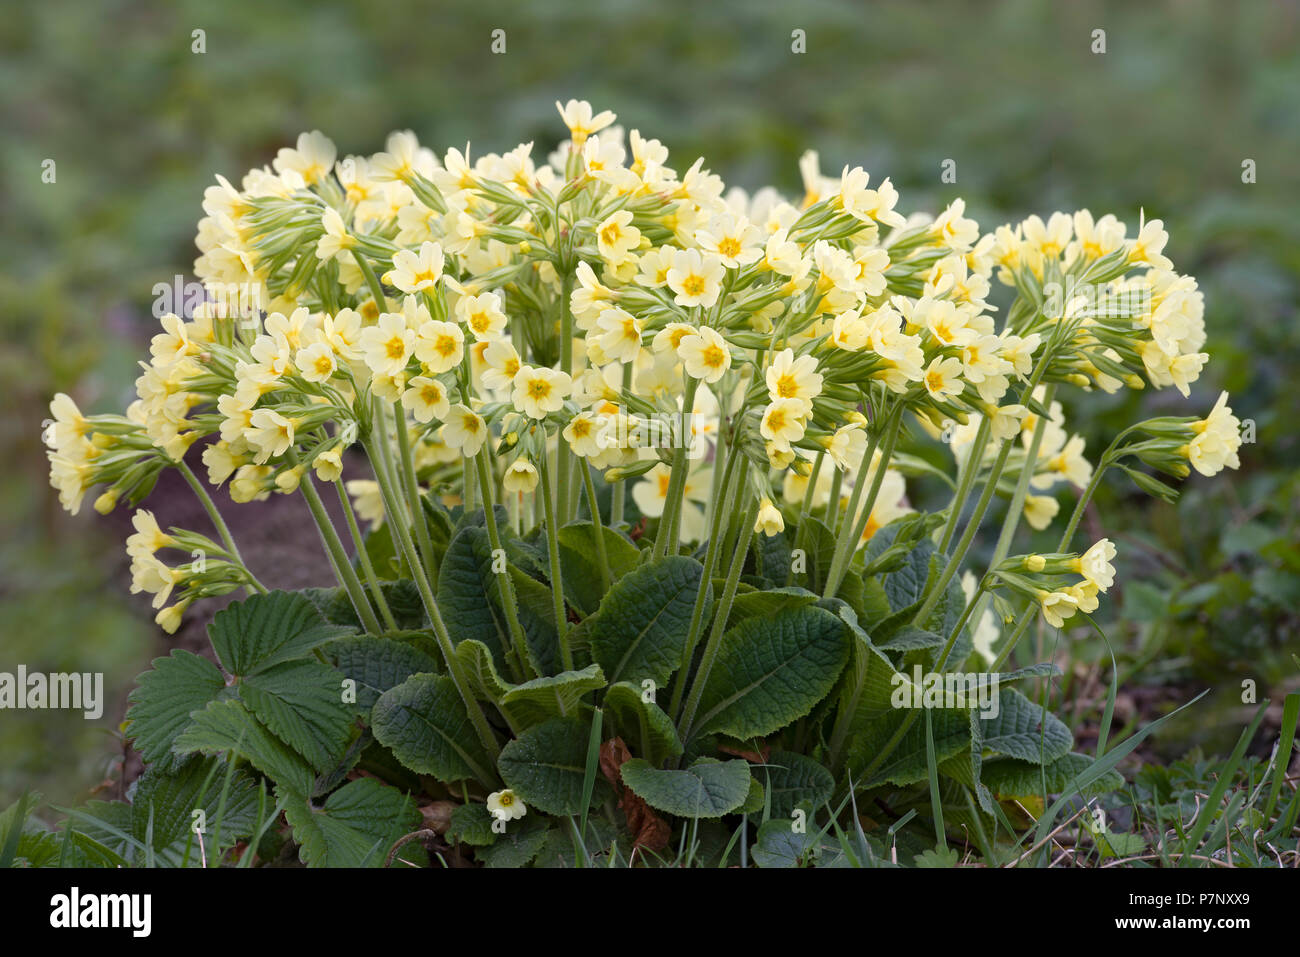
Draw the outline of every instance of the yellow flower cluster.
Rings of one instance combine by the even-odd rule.
[[[811,151],[802,159],[803,197],[730,189],[698,159],[681,170],[660,140],[617,128],[614,115],[574,100],[557,106],[571,137],[540,162],[526,143],[504,154],[434,153],[408,131],[394,133],[379,154],[339,158],[332,142],[313,131],[235,186],[223,178],[205,192],[195,271],[214,296],[188,319],[165,316],[126,416],[85,418],[65,395],[52,404],[51,478],[69,509],[97,482],[110,485],[100,507],[143,494],[156,473],[201,439],[208,480],[240,502],[296,491],[311,469],[320,482],[341,481],[346,447],[363,442],[377,478],[347,482],[361,516],[376,523],[385,517],[384,485],[407,455],[420,478],[464,462],[462,497],[474,496],[474,463],[482,459],[512,512],[543,482],[562,522],[571,517],[589,466],[611,482],[636,479],[631,495],[642,515],[659,518],[676,544],[704,539],[724,504],[753,502],[755,528],[776,535],[790,515],[827,507],[829,526],[853,530],[854,547],[908,510],[903,464],[888,433],[907,417],[950,440],[962,469],[1029,469],[1037,493],[1062,480],[1083,488],[1093,475],[1079,436],[1068,434],[1051,392],[1059,384],[1090,389],[1173,385],[1185,394],[1205,363],[1203,303],[1193,279],[1173,273],[1160,220],[1141,223],[1134,239],[1115,217],[1060,213],[983,233],[958,199],[937,217],[900,214],[895,187],[856,166],[827,177]],[[1236,464],[1237,437],[1222,401],[1181,453],[1201,472]],[[1044,528],[1056,512],[1054,498],[1030,493],[1022,503],[1031,525]],[[1018,296],[1000,324],[989,301],[994,274]],[[228,307],[232,299],[261,304],[266,317]]]

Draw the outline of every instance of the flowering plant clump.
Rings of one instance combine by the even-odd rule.
[[[71,512],[98,486],[97,511],[141,502],[163,468],[179,469],[209,512],[219,541],[134,512],[131,590],[152,592],[160,626],[174,632],[195,599],[245,590],[208,628],[218,665],[182,650],[157,660],[133,693],[127,729],[149,765],[141,788],[225,809],[214,853],[263,838],[281,810],[308,865],[381,863],[445,840],[497,865],[588,859],[717,861],[736,853],[762,864],[875,860],[897,836],[865,832],[853,809],[874,801],[942,841],[946,824],[978,836],[988,861],[1016,839],[1006,812],[1021,798],[1118,786],[1116,773],[1073,750],[1070,730],[1013,686],[1053,668],[1001,669],[1039,615],[1056,628],[1095,609],[1115,577],[1109,540],[1072,550],[1077,523],[1103,473],[1114,466],[1157,497],[1177,493],[1139,464],[1174,478],[1236,466],[1241,427],[1222,397],[1206,417],[1156,418],[1130,427],[1092,464],[1057,402],[1057,392],[1175,387],[1185,396],[1207,360],[1201,293],[1162,253],[1167,237],[1158,219],[1130,231],[1113,216],[1059,213],[982,233],[958,199],[936,217],[901,214],[894,185],[851,167],[830,178],[805,154],[802,198],[730,189],[699,160],[678,170],[663,144],[576,100],[558,108],[571,136],[543,163],[526,143],[503,155],[434,154],[410,132],[393,133],[382,153],[343,157],[316,131],[235,186],[223,178],[205,192],[195,271],[211,295],[188,319],[165,316],[126,414],[85,416],[65,394],[51,404],[51,480]],[[208,488],[223,487],[233,503],[301,493],[319,527],[337,587],[269,593],[245,563]],[[1055,486],[1080,490],[1054,554],[1011,555],[1020,520],[1041,531],[1058,520]],[[995,497],[1008,503],[986,569],[967,561]],[[908,481],[944,482],[953,493],[943,510],[920,513],[909,504]],[[968,677],[966,698],[933,700],[924,674]],[[335,528],[317,489],[331,484],[346,520]],[[450,817],[420,831],[421,810],[450,799]],[[919,452],[940,440],[952,451],[953,474]],[[1015,292],[1002,316],[988,303],[993,280]],[[342,481],[350,460],[367,465],[366,477]],[[206,482],[186,461],[198,444]]]

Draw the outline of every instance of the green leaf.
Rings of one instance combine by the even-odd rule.
[[[203,838],[209,866],[217,849],[231,847],[238,839],[250,836],[258,823],[256,818],[260,785],[244,772],[235,769],[231,775],[230,786],[226,788],[226,768],[212,760],[192,758],[173,768],[148,767],[138,781],[133,792],[130,833],[141,844],[150,843],[156,862],[169,866],[201,866],[202,857],[193,828],[200,819],[204,826]],[[221,800],[223,788],[226,792],[224,807]],[[196,818],[194,811],[203,811],[201,818]]]
[[[235,750],[278,785],[305,796],[312,792],[315,775],[304,759],[262,725],[238,699],[228,699],[214,702],[194,714],[190,726],[176,738],[173,750],[181,754],[196,751],[207,753]]]
[[[1072,784],[1074,778],[1093,765],[1093,759],[1085,754],[1067,753],[1043,767],[1033,763],[1010,758],[992,759],[984,762],[981,777],[984,784],[995,794],[1003,798],[1021,798],[1042,796],[1045,776],[1047,794],[1059,793]],[[1084,793],[1089,796],[1123,787],[1123,777],[1113,770],[1105,773],[1100,780],[1089,786]]]
[[[748,618],[722,636],[718,654],[705,685],[692,735],[716,732],[743,739],[768,735],[810,712],[833,688],[849,656],[848,629],[843,621],[825,609],[809,605],[767,617]]]
[[[601,571],[598,565],[595,526],[589,522],[575,522],[560,528],[557,534],[564,590],[569,602],[584,615],[592,613],[598,608],[603,595]],[[611,581],[616,581],[636,568],[640,559],[640,552],[631,541],[611,528],[602,526],[605,553],[610,567]]]
[[[255,595],[230,605],[215,615],[208,629],[210,638],[219,660],[231,675],[245,677],[285,661],[303,657],[327,642],[350,633],[348,628],[327,623],[310,600],[300,593],[273,592]]]
[[[462,641],[456,646],[455,653],[470,683],[470,690],[477,699],[497,704],[514,685],[502,679],[497,671],[496,664],[488,647],[479,641],[470,639]]]
[[[581,813],[589,735],[589,723],[575,718],[553,718],[530,728],[503,748],[498,763],[502,778],[529,806],[552,815],[572,815]],[[597,792],[600,793],[603,781],[597,781]]]
[[[306,759],[317,772],[324,773],[335,768],[347,745],[354,718],[351,704],[343,702],[341,674],[330,667],[312,659],[286,662],[248,676],[239,686],[240,696],[259,720]]]
[[[505,834],[498,835],[496,842],[489,846],[476,849],[476,856],[487,868],[521,868],[526,866],[538,856],[546,842],[550,829],[545,819],[530,816],[510,823]]]
[[[918,714],[895,748],[867,781],[863,779],[864,772],[906,720],[907,709],[896,709],[861,728],[851,746],[848,765],[856,788],[870,788],[889,782],[903,787],[928,778],[926,727],[923,714]],[[944,761],[969,747],[971,731],[967,709],[933,708],[932,715],[936,764]]]
[[[377,740],[390,749],[402,764],[418,773],[429,774],[446,783],[472,778],[486,784],[494,780],[490,772],[491,762],[473,728],[464,703],[450,678],[431,674],[417,674],[381,695],[372,710],[372,730]]]
[[[495,818],[483,803],[470,803],[457,806],[451,813],[447,836],[451,840],[479,847],[494,844],[498,835],[491,829]]]
[[[1056,716],[1044,710],[1015,689],[1002,688],[1000,692],[998,713],[995,718],[981,718],[984,749],[1034,763],[1050,763],[1068,752],[1074,743],[1071,732]]]
[[[834,779],[830,771],[814,759],[795,752],[772,750],[765,765],[754,766],[755,775],[764,782],[771,801],[770,810],[772,818],[788,818],[796,806],[804,805],[813,811],[831,799],[834,788]]]
[[[452,632],[453,641],[477,640],[489,649],[499,669],[504,663],[504,652],[510,641],[508,627],[491,600],[489,584],[494,580],[492,549],[486,528],[470,524],[460,529],[449,544],[438,575],[437,600],[443,618],[454,625]]]
[[[682,556],[670,556],[627,573],[605,596],[598,611],[589,619],[588,634],[592,655],[611,683],[623,680],[638,682],[649,679],[662,686],[681,665],[693,608],[704,570],[698,561]]]
[[[127,733],[147,763],[157,762],[169,757],[174,740],[189,725],[192,712],[203,708],[225,688],[225,678],[217,667],[206,659],[187,651],[176,649],[170,655],[152,660],[152,670],[140,675],[128,699],[131,703],[126,715]]]
[[[606,692],[602,708],[618,733],[635,753],[656,765],[681,754],[683,747],[672,720],[656,703],[643,701],[642,689],[627,682],[620,682],[609,687]]]
[[[356,682],[356,705],[363,715],[368,715],[374,704],[383,693],[400,684],[415,673],[434,673],[440,670],[438,661],[408,642],[393,638],[366,635],[340,639],[330,644],[327,653],[344,676]]]
[[[654,808],[679,817],[690,818],[718,818],[735,810],[745,803],[751,787],[751,779],[748,762],[738,759],[721,762],[703,758],[684,770],[659,770],[642,758],[632,758],[622,765],[621,774],[624,784]]]
[[[751,854],[756,865],[763,868],[792,868],[808,863],[814,855],[816,834],[806,831],[795,831],[791,820],[772,819],[762,824],[758,829],[756,842]]]
[[[789,586],[739,595],[734,599],[731,613],[728,618],[728,627],[733,627],[744,619],[757,616],[770,617],[780,611],[797,608],[816,603],[821,598],[818,594],[798,586]]]
[[[600,666],[594,664],[578,671],[570,671],[554,676],[541,677],[510,688],[502,697],[500,703],[521,730],[549,718],[576,716],[582,696],[588,692],[604,687],[606,683]]]
[[[350,782],[329,796],[322,807],[318,807],[301,796],[286,795],[285,815],[299,844],[301,860],[310,867],[336,867],[349,868],[382,866],[391,847],[398,839],[416,828],[420,819],[419,811],[409,796],[372,778],[361,778]]]

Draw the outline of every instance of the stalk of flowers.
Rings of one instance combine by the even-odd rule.
[[[776,535],[793,524],[803,545],[815,518],[833,542],[822,591],[830,598],[867,564],[863,547],[886,523],[911,520],[905,480],[926,470],[900,447],[920,434],[949,434],[957,465],[952,502],[933,529],[944,560],[915,617],[923,623],[958,572],[995,496],[1010,500],[990,568],[1001,568],[1022,517],[1041,530],[1057,517],[1050,488],[1063,481],[1083,489],[1076,517],[1100,476],[1065,425],[1055,391],[1176,386],[1185,396],[1205,363],[1203,305],[1194,281],[1172,271],[1161,221],[1140,222],[1134,238],[1115,217],[1059,213],[982,233],[957,199],[936,218],[897,213],[897,190],[856,167],[825,177],[813,152],[802,159],[803,197],[730,189],[698,159],[681,171],[660,141],[614,127],[614,115],[575,100],[558,107],[571,137],[540,163],[527,143],[503,154],[433,153],[407,131],[393,134],[379,154],[339,158],[331,141],[314,131],[235,185],[222,178],[205,193],[195,272],[211,289],[250,288],[267,317],[203,308],[188,321],[166,316],[128,416],[85,419],[58,399],[51,479],[70,508],[95,484],[138,501],[159,468],[183,465],[184,450],[202,440],[207,477],[237,503],[290,492],[304,495],[339,580],[369,632],[394,627],[377,575],[366,559],[358,520],[388,524],[472,717],[483,715],[463,683],[433,589],[437,568],[423,513],[427,491],[481,509],[493,548],[502,547],[496,503],[517,531],[543,525],[562,664],[574,662],[558,554],[558,530],[584,511],[600,526],[596,479],[614,486],[608,520],[619,529],[652,535],[654,558],[703,549],[704,580],[721,573],[726,583],[707,639],[704,589],[696,600],[685,660],[705,641],[700,672],[679,675],[671,711],[689,725],[753,535]],[[1222,408],[1205,420],[1159,422],[1124,453],[1175,474],[1182,459],[1204,471],[1235,464],[1235,446]],[[510,613],[510,667],[518,681],[537,677],[517,615]],[[334,484],[349,526],[340,533],[325,514],[316,484]],[[371,475],[342,485],[344,450],[360,443]],[[1017,297],[1000,323],[988,301],[994,273]],[[645,528],[626,522],[628,484]],[[982,621],[983,589],[968,610]],[[344,536],[363,560],[353,569]]]

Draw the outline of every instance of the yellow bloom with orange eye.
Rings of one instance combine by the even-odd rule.
[[[417,331],[413,349],[414,356],[425,366],[427,371],[433,374],[441,374],[459,366],[464,356],[464,334],[458,324],[444,321],[431,319],[421,324]]]
[[[501,307],[501,299],[496,293],[489,292],[478,295],[464,295],[456,302],[455,313],[458,319],[466,325],[477,340],[495,340],[501,336],[507,323],[507,317]]]
[[[718,216],[714,218],[705,229],[696,230],[694,238],[702,249],[717,256],[726,268],[738,268],[755,262],[764,256],[761,244],[762,232],[745,217]]]
[[[676,352],[679,348],[682,341],[686,336],[694,334],[698,331],[695,327],[683,322],[672,322],[656,333],[652,341],[652,348],[655,353],[662,353],[668,351]]]
[[[667,285],[676,294],[674,300],[677,304],[686,307],[701,306],[709,309],[715,304],[721,291],[721,284],[725,274],[725,267],[720,257],[714,253],[702,254],[698,249],[674,250],[671,268],[667,271]]]
[[[334,208],[327,208],[322,215],[322,224],[324,232],[318,241],[316,249],[316,257],[323,261],[328,261],[355,247],[357,241],[349,232],[340,214]]]
[[[251,412],[249,428],[244,432],[243,437],[256,451],[254,461],[259,465],[265,463],[269,458],[283,455],[293,443],[295,435],[295,421],[272,409],[260,408]]]
[[[498,340],[493,342],[484,350],[483,359],[485,366],[483,374],[483,382],[486,387],[495,391],[500,391],[511,388],[515,376],[523,365],[518,354],[511,342]]]
[[[806,427],[806,405],[798,398],[778,398],[768,405],[762,416],[760,424],[760,435],[773,445],[776,450],[783,453],[792,453],[791,444],[803,438]]]
[[[334,374],[337,369],[334,351],[327,341],[319,341],[298,351],[294,359],[295,364],[301,377],[308,382],[321,383],[328,381]]]
[[[407,388],[401,398],[402,405],[411,412],[417,422],[427,423],[435,419],[443,420],[451,409],[446,390],[438,380],[424,376],[416,376],[407,382]]]
[[[563,437],[575,455],[585,458],[598,456],[604,451],[603,424],[599,417],[590,412],[584,411],[573,417],[563,431]]]
[[[641,334],[642,320],[636,317],[619,307],[613,306],[601,312],[592,333],[601,350],[609,359],[627,363],[634,362],[641,350]]]
[[[732,360],[730,350],[724,338],[715,330],[709,327],[704,327],[682,337],[677,347],[677,354],[683,361],[687,374],[708,384],[716,383],[730,368]]]
[[[811,413],[813,401],[822,392],[824,377],[817,371],[817,362],[812,356],[806,355],[796,358],[793,349],[786,348],[776,355],[764,375],[770,400],[793,399],[800,402],[806,414]]]
[[[442,277],[445,260],[443,248],[439,243],[427,241],[421,244],[418,253],[403,248],[393,255],[393,269],[385,275],[386,281],[405,293],[412,294],[425,290],[432,290]]]
[[[292,177],[306,186],[314,185],[328,175],[333,168],[337,154],[334,143],[318,131],[300,133],[295,148],[280,148],[273,163],[274,169],[283,176]]]
[[[933,398],[938,399],[962,393],[962,386],[961,376],[964,366],[959,358],[936,356],[924,370],[922,381],[927,392]]]
[[[488,427],[483,418],[463,404],[456,404],[451,406],[444,417],[444,422],[441,433],[443,441],[449,448],[459,450],[467,459],[476,455],[488,437]]]
[[[635,280],[637,284],[647,288],[661,288],[668,284],[668,273],[673,264],[673,249],[669,247],[657,247],[649,250],[638,259],[638,270]]]
[[[162,531],[153,513],[140,508],[131,516],[135,532],[126,539],[126,548],[128,556],[135,558],[139,556],[151,556],[158,551],[175,545],[176,541],[174,537]]]
[[[513,389],[511,400],[517,410],[534,419],[544,419],[550,412],[559,411],[572,388],[572,378],[562,371],[525,365],[519,369],[512,382]]]
[[[619,210],[609,216],[596,227],[595,233],[599,252],[606,261],[612,264],[618,264],[628,258],[641,242],[641,231],[632,225],[633,215],[629,210]]]
[[[385,313],[380,315],[376,324],[363,329],[360,335],[359,344],[367,367],[375,374],[395,375],[403,371],[416,346],[416,332],[408,327],[405,317],[399,313]]]
[[[486,801],[487,808],[491,815],[498,820],[505,821],[514,820],[525,816],[527,809],[525,803],[513,790],[504,789],[490,793]]]

